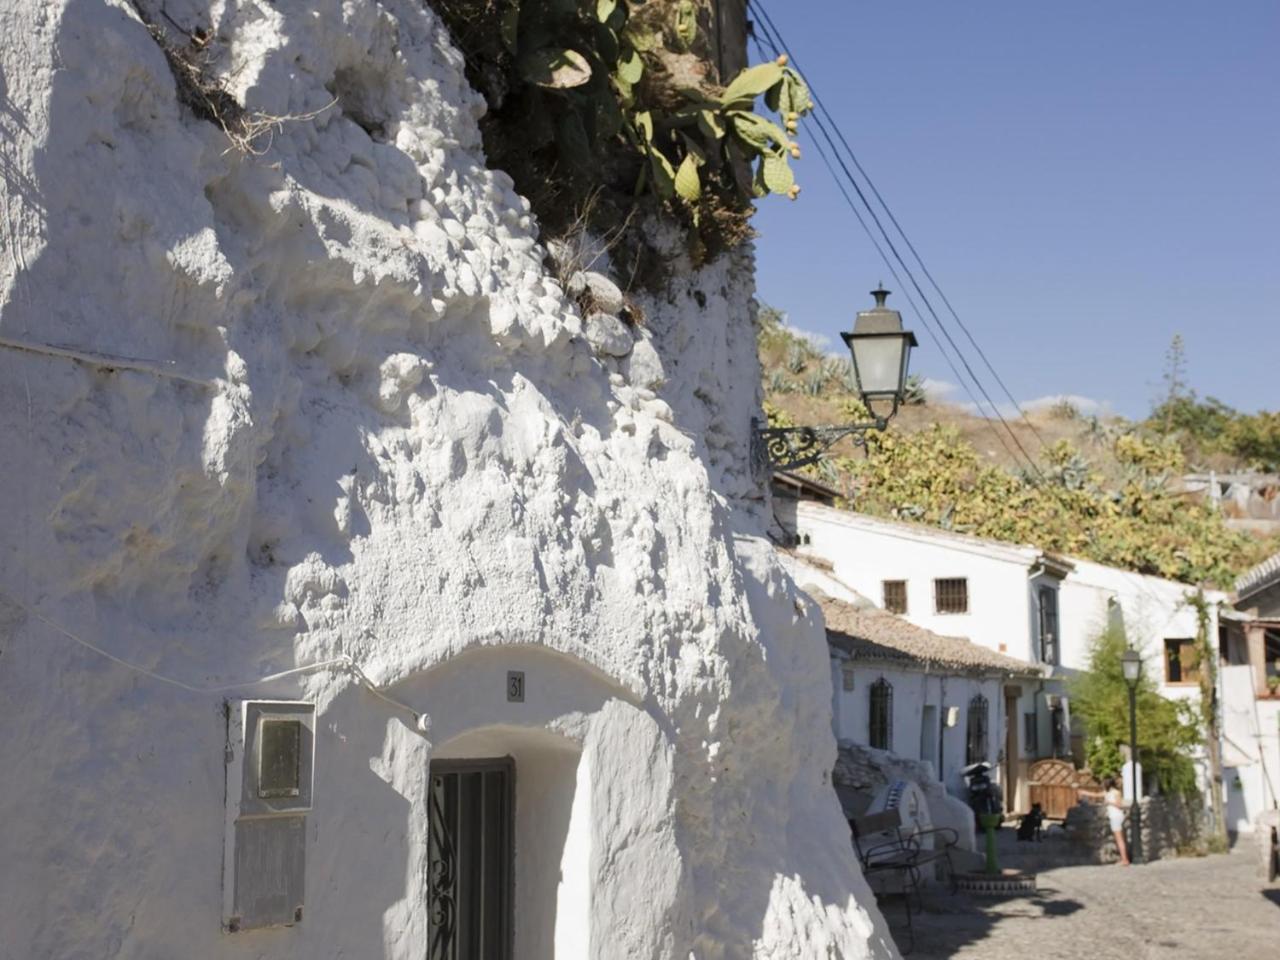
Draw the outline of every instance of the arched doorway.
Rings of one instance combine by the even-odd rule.
[[[590,781],[578,742],[548,731],[496,726],[477,729],[448,742],[433,754],[430,766],[428,884],[429,960],[509,960],[514,955],[535,960],[588,956],[590,905]]]

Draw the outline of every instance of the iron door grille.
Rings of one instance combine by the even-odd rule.
[[[510,960],[512,951],[514,763],[509,757],[495,760],[432,762],[430,769],[428,876],[429,960]]]
[[[882,677],[871,685],[869,700],[869,719],[868,740],[871,747],[885,751],[892,750],[893,687],[889,682]]]
[[[967,724],[966,765],[986,761],[988,756],[988,718],[989,710],[987,698],[979,694],[974,696],[970,701],[968,709]]]

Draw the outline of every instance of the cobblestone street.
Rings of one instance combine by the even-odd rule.
[[[1229,854],[1200,858],[1167,860],[1129,868],[1114,866],[1066,866],[1040,872],[1037,896],[1002,900],[986,900],[950,895],[937,887],[925,893],[925,914],[915,916],[915,950],[908,956],[928,960],[1029,960],[1147,960],[1175,956],[1181,960],[1275,960],[1280,957],[1280,885],[1264,889],[1256,876],[1253,848],[1247,841]],[[895,898],[884,906],[900,944],[907,946],[901,903]]]

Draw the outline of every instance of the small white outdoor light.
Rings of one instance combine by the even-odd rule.
[[[780,470],[790,470],[816,462],[828,448],[848,436],[856,446],[865,444],[867,433],[872,430],[883,431],[905,397],[910,353],[917,342],[914,333],[903,329],[901,314],[885,305],[889,291],[879,287],[872,292],[876,306],[857,314],[852,331],[840,333],[851,353],[855,389],[872,418],[867,422],[831,426],[763,427],[753,418],[755,452],[757,465]],[[886,401],[890,408],[882,413]]]
[[[1138,774],[1139,768],[1137,746],[1137,709],[1136,696],[1142,669],[1142,658],[1138,651],[1131,648],[1126,650],[1120,655],[1122,673],[1128,687],[1129,699],[1130,743],[1130,754],[1132,815],[1130,819],[1131,834],[1129,846],[1130,860],[1138,863],[1141,858],[1141,807],[1138,801],[1141,791]]]
[[[1140,678],[1142,667],[1142,658],[1138,651],[1129,648],[1121,656],[1121,666],[1124,679],[1132,688]]]

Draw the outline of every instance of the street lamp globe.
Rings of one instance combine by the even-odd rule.
[[[889,292],[881,287],[871,292],[876,301],[873,309],[858,312],[852,332],[842,332],[841,336],[850,350],[857,390],[868,410],[875,414],[872,406],[875,401],[890,400],[894,413],[905,394],[910,351],[917,344],[916,335],[903,329],[901,314],[886,307],[885,302]]]
[[[1131,686],[1136,685],[1141,675],[1142,659],[1139,651],[1128,649],[1121,654],[1121,663],[1124,679]]]

